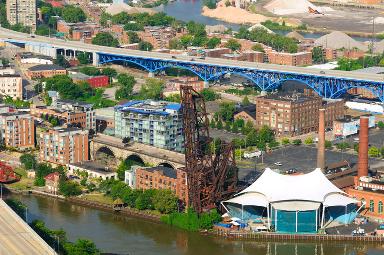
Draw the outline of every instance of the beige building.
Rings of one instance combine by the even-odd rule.
[[[77,128],[54,128],[41,133],[39,142],[40,146],[39,159],[42,161],[46,161],[54,164],[63,165],[85,161],[87,161],[89,157],[89,150],[88,131]]]
[[[22,150],[23,149],[33,148],[35,144],[35,132],[34,121],[33,117],[26,113],[13,112],[9,112],[0,114],[0,137],[1,141],[4,141],[5,146],[17,148]]]
[[[7,14],[7,18],[8,22],[12,25],[19,24],[30,27],[32,28],[32,32],[36,30],[36,0],[7,0],[6,2]]]
[[[12,97],[14,99],[18,99],[16,98],[22,99],[23,92],[22,81],[22,77],[18,75],[10,74],[3,74],[5,75],[0,75],[0,95],[3,95]]]

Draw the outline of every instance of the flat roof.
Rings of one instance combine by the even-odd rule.
[[[270,94],[265,96],[259,97],[262,98],[276,100],[282,101],[299,103],[308,101],[313,100],[316,98],[311,96],[306,96],[300,93],[284,93],[278,92],[280,93]]]
[[[52,64],[53,65],[45,64],[41,64],[43,65],[38,65],[28,68],[28,70],[32,71],[36,71],[53,70],[66,70],[66,69],[58,65]]]
[[[169,115],[169,111],[168,113],[167,110],[172,110],[179,111],[181,108],[181,104],[164,101],[146,100],[133,100],[121,105],[115,107],[116,110],[124,112],[133,112],[143,114]]]
[[[170,178],[176,179],[177,178],[177,174],[175,169],[167,167],[161,166],[156,166],[158,167],[139,168],[145,170],[145,171],[154,172],[158,171],[162,172],[164,176],[166,176]]]

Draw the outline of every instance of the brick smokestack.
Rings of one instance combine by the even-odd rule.
[[[358,177],[364,176],[368,176],[368,146],[369,142],[368,133],[368,126],[369,118],[365,116],[361,116],[363,117],[360,117],[360,124],[359,139],[359,143],[358,164]]]
[[[325,109],[319,109],[319,120],[318,139],[318,144],[317,163],[317,168],[319,168],[323,170],[325,169]]]

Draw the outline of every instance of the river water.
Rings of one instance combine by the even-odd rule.
[[[170,2],[166,5],[157,7],[156,10],[165,12],[167,15],[175,17],[177,19],[185,22],[192,21],[208,25],[216,25],[220,24],[224,25],[228,28],[232,28],[234,30],[238,30],[240,26],[239,24],[235,24],[229,23],[216,19],[204,16],[201,14],[202,4],[202,0],[175,0],[177,1]],[[323,33],[311,33],[299,32],[306,38],[310,38],[315,39],[320,37],[324,35]],[[352,36],[355,40],[363,42],[366,41],[370,41],[373,39],[369,38],[356,36]],[[275,31],[280,34],[284,34],[289,33],[285,31]],[[374,39],[374,41],[380,41],[380,39]]]
[[[73,241],[79,238],[87,238],[93,240],[99,249],[105,252],[134,255],[150,255],[154,254],[175,255],[298,255],[384,255],[384,246],[372,245],[361,245],[349,243],[326,243],[322,244],[306,243],[271,243],[252,241],[234,241],[217,237],[205,236],[198,233],[192,233],[180,230],[163,224],[150,222],[137,218],[122,216],[116,213],[111,213],[76,205],[50,198],[27,195],[16,195],[11,196],[18,199],[28,206],[28,221],[39,219],[43,220],[49,228],[56,229],[62,228],[66,231],[69,239]]]

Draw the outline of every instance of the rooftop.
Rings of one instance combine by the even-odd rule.
[[[28,68],[28,70],[33,71],[37,71],[54,70],[66,70],[66,69],[58,65],[52,64],[54,65],[44,64],[42,65],[38,65]]]
[[[163,173],[161,174],[170,178],[176,179],[177,178],[177,174],[175,169],[161,166],[156,166],[158,167],[141,168],[139,168],[149,172],[160,172]]]
[[[269,99],[278,101],[282,101],[298,103],[302,103],[308,101],[314,100],[316,98],[314,97],[306,96],[300,93],[273,93],[275,94],[271,94],[264,96],[260,97],[262,98]]]
[[[169,115],[171,110],[172,111],[179,111],[181,108],[181,104],[164,101],[144,100],[133,100],[121,105],[115,107],[115,110],[119,111],[128,112],[133,112],[143,114],[168,115]]]

